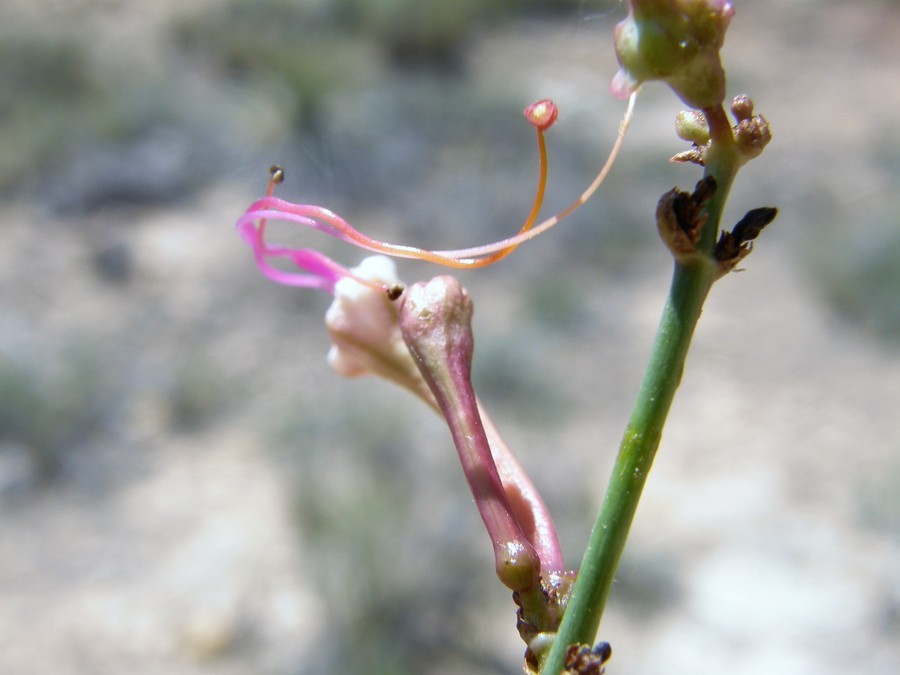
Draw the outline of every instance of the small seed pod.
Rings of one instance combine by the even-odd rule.
[[[750,119],[753,115],[754,108],[754,104],[751,98],[745,94],[741,94],[734,97],[731,103],[730,109],[738,122]]]

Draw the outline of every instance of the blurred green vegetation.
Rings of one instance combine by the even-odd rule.
[[[97,102],[104,94],[92,76],[84,42],[73,39],[61,41],[36,36],[19,35],[0,40],[0,148],[0,192],[15,184],[26,174],[69,147],[76,118],[84,125],[90,124],[94,113],[103,108]]]
[[[684,593],[681,583],[683,573],[677,560],[656,550],[651,554],[632,549],[625,550],[612,592],[614,602],[619,603],[624,610],[645,623],[655,618],[667,610],[678,606]]]
[[[557,275],[526,286],[523,293],[523,316],[534,328],[561,334],[578,335],[590,320],[587,292],[578,279],[567,275]]]
[[[318,6],[280,0],[237,0],[206,11],[181,18],[172,28],[175,45],[188,56],[213,68],[219,76],[245,82],[268,81],[286,93],[286,99],[278,102],[294,129],[315,127],[323,98],[336,89],[359,83],[370,70],[372,51],[348,33],[339,31],[333,17]]]
[[[898,505],[897,495],[900,494],[900,458],[895,456],[884,466],[879,467],[878,471],[872,471],[861,483],[858,487],[858,497],[857,506],[859,519],[865,525],[877,531],[889,532],[896,541],[900,542],[900,509]]]
[[[0,37],[0,149],[0,194],[25,183],[34,174],[58,167],[81,152],[98,144],[108,144],[130,139],[152,125],[157,125],[177,119],[186,113],[176,109],[175,82],[153,81],[150,77],[136,74],[126,80],[99,76],[91,59],[89,39],[74,33],[71,37],[61,40],[38,34],[20,34],[13,37]]]
[[[169,423],[174,430],[185,432],[195,431],[201,428],[217,414],[222,412],[234,397],[236,384],[223,375],[220,368],[204,353],[191,353],[184,356],[181,361],[173,370],[172,381],[168,391]]]
[[[89,347],[73,346],[66,350],[53,368],[47,369],[24,365],[0,358],[0,441],[23,447],[30,458],[39,479],[52,478],[62,466],[67,452],[86,440],[93,431],[108,419],[110,396],[109,379],[101,361]]]
[[[473,30],[505,20],[517,15],[532,13],[570,12],[581,5],[580,0],[455,0],[451,2],[424,2],[420,0],[335,0],[336,12],[342,23],[356,32],[367,36],[382,45],[394,63],[409,65],[428,64],[447,67],[457,66],[463,55],[467,41]]]
[[[806,238],[800,244],[804,249],[804,269],[836,313],[843,318],[867,330],[889,344],[900,347],[900,218],[897,211],[900,204],[896,197],[900,189],[900,137],[895,129],[888,129],[876,135],[881,140],[876,146],[869,148],[867,165],[876,169],[876,175],[888,177],[887,184],[871,186],[869,193],[833,194],[834,185],[822,186],[805,201],[810,220],[816,226],[805,231]]]
[[[547,429],[558,428],[564,425],[572,408],[572,403],[560,389],[553,384],[557,376],[548,363],[542,352],[547,348],[545,343],[520,331],[516,336],[490,337],[481,340],[473,361],[473,382],[476,390],[490,410],[496,409],[514,417],[518,423]]]
[[[900,243],[900,230],[886,231],[877,241],[858,242],[838,252],[831,251],[823,268],[813,272],[815,277],[820,279],[828,300],[843,317],[871,331],[886,341],[895,344],[900,344]]]
[[[555,3],[548,0],[455,0],[451,2],[422,2],[418,0],[339,0],[305,3],[288,0],[234,0],[214,8],[182,17],[172,27],[173,40],[179,51],[214,68],[220,75],[241,81],[268,80],[287,93],[287,100],[279,102],[295,130],[314,129],[323,109],[323,101],[333,92],[359,84],[374,76],[378,63],[456,70],[463,64],[467,42],[477,28],[529,12],[565,11],[579,4],[576,0]]]
[[[324,109],[323,103],[332,92],[382,78],[385,64],[456,68],[464,63],[469,39],[479,28],[529,13],[574,12],[581,7],[579,0],[486,0],[458,0],[454,2],[420,2],[416,0],[324,0],[312,3],[289,0],[233,0],[201,10],[184,9],[171,23],[168,34],[172,46],[159,73],[151,74],[140,64],[108,64],[94,51],[90,36],[73,30],[64,38],[36,27],[32,33],[0,34],[0,148],[0,193],[24,184],[34,174],[64,163],[74,154],[94,145],[128,141],[153,127],[167,124],[186,125],[215,138],[224,148],[245,146],[248,138],[235,138],[226,109],[234,96],[263,98],[262,105],[276,106],[290,133],[315,129]],[[212,87],[199,99],[192,94],[198,69],[212,71]],[[248,85],[240,92],[228,91],[233,83]]]
[[[382,45],[393,62],[400,64],[427,64],[443,66],[453,66],[459,61],[465,41],[475,24],[491,13],[493,3],[476,0],[455,0],[451,2],[424,2],[413,0],[336,0],[338,14],[344,24],[355,32],[364,35]]]

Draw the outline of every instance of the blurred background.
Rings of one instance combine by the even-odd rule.
[[[0,17],[0,671],[5,673],[506,674],[519,673],[522,649],[508,592],[493,577],[491,552],[443,424],[413,398],[381,381],[340,379],[325,363],[324,294],[277,287],[261,278],[232,225],[263,189],[269,165],[280,162],[288,174],[280,196],[330,207],[374,237],[438,248],[488,242],[514,231],[528,211],[537,173],[533,131],[520,116],[527,103],[551,96],[562,112],[549,137],[548,214],[581,193],[603,162],[625,106],[606,92],[616,66],[609,34],[626,9],[612,0],[299,0],[2,0]],[[731,93],[749,93],[773,127],[774,142],[740,174],[728,211],[731,223],[755,206],[778,205],[780,214],[739,273],[721,280],[710,297],[601,631],[614,648],[611,674],[892,674],[900,671],[900,203],[900,4],[883,0],[738,0],[724,55]],[[662,86],[646,87],[619,164],[596,198],[569,221],[492,268],[460,275],[476,301],[476,384],[495,420],[532,474],[555,514],[570,565],[577,567],[639,382],[668,284],[671,262],[656,236],[652,215],[661,192],[694,186],[699,170],[666,162],[685,147],[672,133],[679,102]],[[361,253],[314,235],[283,231],[353,266]],[[403,262],[400,275],[409,282],[441,273],[429,265]]]

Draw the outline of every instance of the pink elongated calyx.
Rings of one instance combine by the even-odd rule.
[[[493,546],[497,576],[505,585],[515,591],[523,591],[537,587],[541,574],[541,559],[525,533],[508,498],[493,456],[471,383],[471,362],[474,346],[471,328],[472,304],[468,294],[454,277],[442,276],[425,283],[417,283],[408,288],[401,299],[400,312],[400,326],[405,341],[449,426],[464,473]]]

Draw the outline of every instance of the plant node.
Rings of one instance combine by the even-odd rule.
[[[516,626],[520,636],[527,646],[525,654],[525,672],[530,674],[539,672],[541,663],[552,644],[568,602],[577,572],[568,571],[553,574],[541,578],[538,588],[513,593],[513,600],[518,609],[516,615],[517,621]]]

